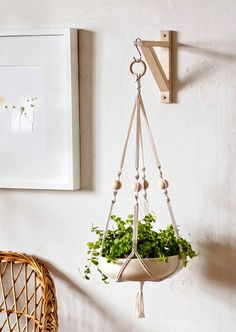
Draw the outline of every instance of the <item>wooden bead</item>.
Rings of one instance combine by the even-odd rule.
[[[139,192],[142,188],[142,184],[139,182],[135,182],[133,186],[133,190],[136,192],[137,190]]]
[[[119,190],[122,186],[122,185],[121,181],[117,180],[115,180],[112,185],[113,190]]]
[[[159,182],[159,187],[164,190],[165,189],[167,189],[169,185],[168,181],[164,179]]]
[[[149,182],[147,180],[143,180],[142,185],[144,190],[146,190],[149,186]]]

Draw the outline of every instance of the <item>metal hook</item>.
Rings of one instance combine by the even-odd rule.
[[[137,42],[142,40],[139,38],[137,38],[134,42],[134,46],[135,46],[139,54],[139,59],[137,59],[134,57],[133,56],[134,61],[139,62],[141,61],[142,56],[140,51],[137,45]]]

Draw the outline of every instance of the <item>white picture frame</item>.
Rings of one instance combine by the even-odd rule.
[[[44,189],[75,190],[80,188],[79,122],[79,88],[78,59],[78,31],[74,29],[39,29],[41,30],[9,31],[0,32],[0,188]]]

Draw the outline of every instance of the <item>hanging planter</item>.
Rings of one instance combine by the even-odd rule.
[[[142,61],[140,56],[138,60],[134,59],[130,66],[130,72],[136,76],[137,89],[137,93],[128,128],[117,177],[113,183],[113,194],[106,224],[105,229],[101,230],[96,227],[92,227],[92,231],[97,235],[96,241],[88,243],[89,264],[85,266],[84,274],[86,279],[90,279],[91,270],[89,265],[94,264],[102,276],[103,281],[106,282],[110,278],[118,282],[135,281],[140,281],[140,289],[138,292],[136,305],[137,317],[144,318],[143,287],[144,282],[149,281],[161,281],[171,277],[187,265],[188,259],[196,256],[196,252],[192,249],[191,244],[180,236],[168,194],[169,183],[164,177],[146,113],[142,99],[140,85],[141,77],[146,73],[146,64]],[[166,229],[154,230],[154,225],[156,219],[153,213],[150,213],[147,192],[149,184],[146,178],[146,171],[143,146],[143,125],[144,123],[150,142],[151,148],[160,178],[159,187],[163,191],[171,221],[171,225],[167,226]],[[133,185],[134,199],[134,207],[133,214],[128,216],[125,220],[112,214],[118,193],[122,188],[121,178],[128,144],[131,132],[133,127],[135,127],[135,163],[134,167],[135,173],[134,177],[135,181]],[[144,205],[143,217],[140,217],[140,197],[142,193]],[[137,64],[142,66],[142,71],[137,73],[133,69]],[[110,230],[110,224],[113,220],[113,226]]]
[[[161,281],[174,275],[188,264],[188,259],[196,256],[195,252],[192,248],[189,242],[180,237],[176,237],[173,225],[169,225],[166,229],[157,231],[153,229],[155,221],[154,215],[148,213],[143,220],[138,220],[138,231],[137,252],[134,256],[132,252],[133,242],[133,224],[134,220],[133,215],[129,215],[125,221],[120,218],[113,215],[110,218],[114,224],[112,230],[107,230],[105,241],[104,238],[105,234],[103,230],[99,230],[96,226],[92,228],[92,232],[95,232],[98,237],[95,242],[88,242],[88,254],[91,256],[87,259],[93,264],[96,265],[98,270],[101,274],[104,281],[110,278],[116,281],[124,282],[125,281]],[[85,277],[89,280],[91,271],[90,266],[86,265],[85,270]]]
[[[137,259],[132,259],[120,277],[120,281],[153,281],[153,276],[158,280],[160,281],[176,274],[179,270],[183,268],[183,260],[180,260],[178,255],[169,257],[167,262],[163,261],[158,258],[147,258],[143,259],[144,266],[139,263],[141,262]],[[99,262],[99,267],[102,273],[111,279],[116,280],[119,272],[121,268],[125,263],[126,259],[117,259],[115,263],[108,263],[106,257],[100,257]],[[152,273],[151,277],[146,269]]]

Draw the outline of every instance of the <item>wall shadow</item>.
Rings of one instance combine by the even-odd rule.
[[[80,174],[81,178],[81,190],[86,190],[90,191],[93,190],[94,170],[94,160],[93,156],[94,152],[93,140],[94,122],[94,102],[93,98],[94,94],[94,63],[93,59],[94,45],[94,32],[83,30],[79,30],[78,33],[79,55],[79,94],[80,116],[80,150],[81,170]]]
[[[95,311],[102,319],[112,327],[112,332],[129,332],[129,327],[128,329],[129,324],[124,317],[120,318],[112,313],[113,307],[108,311],[104,304],[93,297],[84,290],[76,283],[72,280],[64,273],[48,261],[39,257],[38,259],[45,265],[52,274],[54,276],[63,282],[70,290],[70,292],[77,294],[83,300],[85,304],[91,308],[91,311]],[[83,331],[92,331],[89,325],[89,322],[86,322],[87,325],[82,327],[86,330]],[[136,332],[144,332],[144,331],[136,328]],[[78,313],[79,316],[81,314],[81,320],[83,319],[82,314],[83,313]],[[71,323],[73,326],[73,315],[71,318],[72,322]],[[75,312],[72,314],[76,314]],[[104,332],[106,331],[104,328]]]
[[[222,237],[221,241],[217,241],[209,239],[207,239],[199,243],[199,247],[201,248],[201,258],[203,263],[203,267],[201,269],[201,275],[212,283],[217,284],[217,287],[232,289],[236,296],[236,244],[232,245],[231,242],[233,241]]]
[[[205,76],[209,75],[215,71],[214,66],[215,68],[215,63],[214,59],[219,59],[217,60],[229,62],[236,61],[236,53],[227,53],[212,49],[208,47],[191,44],[178,43],[176,39],[173,49],[178,52],[180,50],[187,52],[206,56],[205,60],[203,59],[202,63],[197,65],[196,67],[192,67],[191,69],[187,68],[186,71],[187,75],[187,79],[183,80],[179,80],[176,74],[176,89],[173,91],[181,91],[184,87],[197,81],[201,81]],[[232,45],[227,48],[232,50]],[[213,60],[210,63],[209,59]]]
[[[221,60],[228,61],[236,61],[236,53],[226,53],[221,51],[215,50],[205,46],[201,46],[193,44],[189,44],[179,43],[178,46],[181,49],[190,52],[202,55],[204,55],[208,56],[212,58],[217,58]],[[230,45],[227,47],[231,50],[235,49],[236,48],[232,46],[234,45]],[[226,46],[225,49],[227,48]]]
[[[182,90],[185,86],[192,85],[195,81],[200,81],[208,75],[208,76],[215,71],[214,67],[215,67],[214,59],[218,58],[217,59],[221,61],[227,61],[229,62],[236,61],[236,53],[227,53],[216,50],[211,49],[208,47],[191,44],[178,43],[178,31],[172,31],[172,59],[171,57],[172,65],[172,103],[178,103],[178,92]],[[202,56],[207,56],[201,62],[190,68],[186,67],[186,79],[179,79],[178,74],[178,59],[180,49],[186,52],[198,54]],[[232,44],[227,48],[232,50]],[[212,58],[212,62],[208,61]]]

